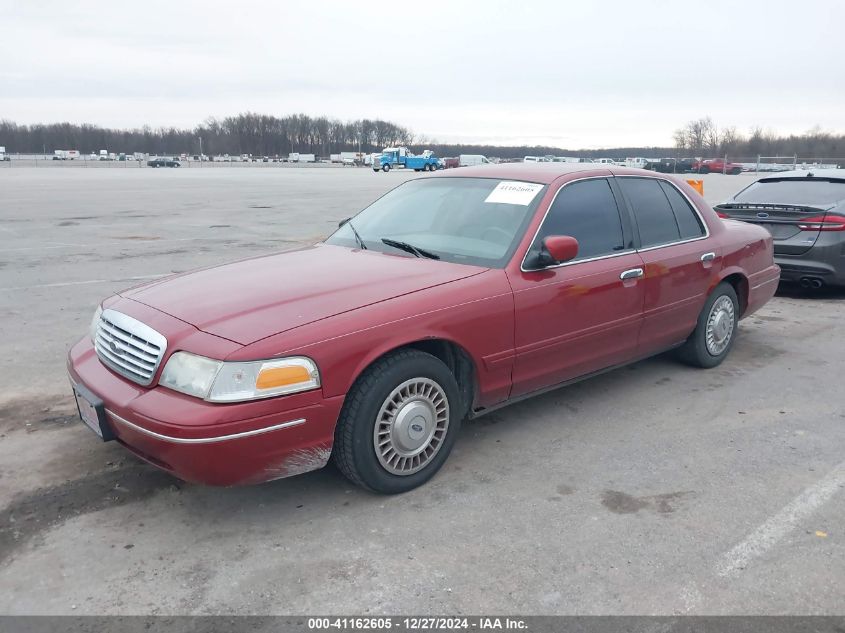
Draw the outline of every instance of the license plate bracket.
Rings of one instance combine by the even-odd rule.
[[[103,401],[85,387],[83,385],[73,384],[73,389],[78,412],[81,420],[87,426],[98,436],[105,442],[114,440],[116,438],[108,422]]]

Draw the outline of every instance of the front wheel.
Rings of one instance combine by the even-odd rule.
[[[677,352],[683,362],[697,367],[710,368],[717,366],[725,359],[734,343],[740,312],[736,291],[730,284],[723,282],[718,285],[708,298],[698,318],[695,330]]]
[[[424,484],[439,470],[449,455],[460,426],[461,407],[457,384],[451,372],[442,361],[432,355],[416,350],[403,350],[385,357],[366,370],[356,382],[347,396],[336,427],[333,457],[341,472],[354,483],[375,492],[390,494],[405,492]]]
[[[705,166],[701,166],[700,168],[699,166],[698,173],[701,174],[705,174],[710,173],[710,171],[709,167]]]

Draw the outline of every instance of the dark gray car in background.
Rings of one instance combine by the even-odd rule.
[[[795,282],[806,288],[820,288],[827,285],[845,287],[845,169],[815,170],[782,172],[758,180],[715,208],[721,217],[758,224],[768,229],[773,236],[775,261],[781,268],[781,280]]]

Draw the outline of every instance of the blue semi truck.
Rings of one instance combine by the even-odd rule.
[[[415,171],[433,171],[442,167],[440,160],[434,156],[430,150],[424,151],[422,155],[416,156],[411,153],[406,147],[388,147],[383,150],[380,156],[374,158],[372,166],[374,171],[380,171],[387,172],[393,167],[411,169]]]

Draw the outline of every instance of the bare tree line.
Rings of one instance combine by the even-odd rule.
[[[676,151],[682,154],[709,157],[726,155],[735,157],[776,156],[796,156],[808,158],[845,158],[845,135],[836,135],[825,131],[817,126],[800,135],[779,136],[774,132],[755,125],[746,136],[733,126],[719,128],[709,116],[690,121],[684,126],[676,130],[673,135]]]
[[[622,158],[628,156],[655,158],[675,156],[715,157],[727,154],[734,157],[783,156],[796,155],[809,158],[845,157],[845,136],[832,134],[816,127],[801,135],[781,136],[757,126],[746,135],[731,127],[719,128],[710,117],[693,120],[674,132],[675,147],[625,147],[597,150],[572,150],[547,146],[496,146],[480,144],[447,144],[413,134],[408,128],[380,119],[340,120],[323,116],[313,117],[301,113],[281,117],[248,112],[224,118],[211,118],[192,129],[170,127],[127,129],[112,129],[89,124],[60,123],[23,125],[0,119],[0,143],[10,153],[51,153],[56,149],[76,149],[85,154],[103,149],[117,153],[141,152],[161,155],[200,154],[200,143],[204,154],[284,156],[291,152],[306,152],[323,156],[342,151],[376,152],[389,145],[407,145],[414,150],[431,149],[439,156],[454,156],[462,153],[511,158],[518,158],[527,155],[559,155]]]
[[[0,120],[0,145],[5,145],[9,153],[51,153],[56,149],[75,149],[85,153],[96,152],[102,149],[118,153],[144,152],[150,154],[200,154],[200,143],[204,154],[221,154],[286,155],[291,152],[303,152],[323,155],[344,150],[377,151],[390,144],[413,145],[414,137],[409,130],[394,123],[378,119],[364,119],[346,122],[335,119],[297,114],[281,117],[251,113],[245,113],[220,119],[211,118],[193,129],[166,128],[112,129],[89,124],[64,123],[20,125],[8,120]]]

